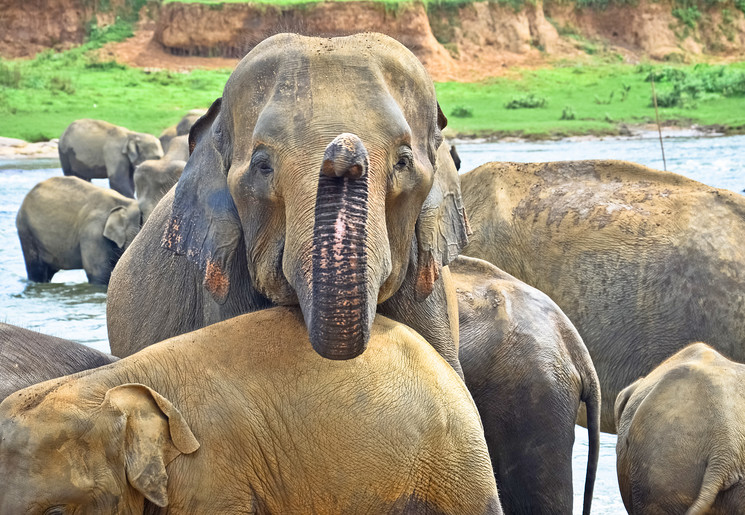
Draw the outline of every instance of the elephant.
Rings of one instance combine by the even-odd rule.
[[[618,430],[617,451],[617,473],[623,502],[629,514],[732,514],[745,512],[745,486],[742,481],[745,471],[745,417],[742,412],[745,404],[745,365],[731,361],[706,344],[699,341],[686,347],[669,358],[647,375],[622,390],[615,402],[615,413]]]
[[[144,224],[159,201],[165,194],[178,180],[189,157],[188,142],[188,135],[182,135],[172,139],[165,155],[160,159],[145,161],[136,167],[134,171],[135,196],[139,204]]]
[[[192,125],[202,116],[206,113],[207,109],[191,109],[176,125],[166,128],[159,137],[164,152],[168,152],[168,147],[170,143],[176,136],[187,135]]]
[[[36,184],[25,197],[15,219],[29,281],[49,282],[57,271],[64,269],[85,269],[89,283],[107,285],[113,268],[123,251],[132,242],[140,228],[141,215],[137,202],[110,189],[101,188],[75,177],[53,177]]]
[[[437,103],[432,81],[418,59],[398,41],[380,34],[368,33],[329,39],[278,33],[260,43],[239,63],[226,84],[223,94],[191,129],[189,139],[192,152],[178,184],[159,203],[131,247],[124,254],[112,277],[107,308],[110,344],[113,354],[123,357],[157,341],[271,305],[299,305],[303,311],[313,348],[328,359],[351,359],[363,353],[376,311],[417,330],[460,373],[457,352],[457,302],[447,266],[467,240],[468,230],[460,196],[459,178],[441,133],[447,122]]]
[[[40,333],[5,323],[0,323],[0,401],[15,391],[46,380],[105,365],[116,361],[118,358],[72,341]]]
[[[108,178],[110,187],[125,196],[134,198],[133,170],[138,164],[150,159],[158,159],[164,155],[159,139],[150,134],[136,132],[101,120],[81,119],[73,122],[67,127],[59,139],[58,150],[63,172],[65,176],[75,176],[88,181],[94,178]]]
[[[589,354],[577,331],[566,316],[549,297],[483,260],[459,256],[449,266],[458,297],[460,328],[459,355],[466,384],[479,410],[504,512],[510,514],[529,514],[572,513],[573,497],[572,470],[572,452],[575,435],[575,422],[581,402],[586,405],[589,448],[584,497],[583,513],[589,515],[599,455],[600,385]]]
[[[320,357],[311,348],[301,312],[298,307],[278,307],[237,317],[157,344],[106,367],[42,383],[12,394],[0,406],[0,513],[170,513],[401,513],[502,514],[477,410],[460,378],[423,338],[408,327],[381,316],[375,317],[367,352],[356,360],[334,361]]]
[[[745,298],[745,246],[745,198],[735,193],[710,187],[670,172],[662,172],[629,162],[609,160],[591,160],[548,163],[487,163],[461,176],[462,195],[474,233],[462,253],[490,262],[548,295],[573,322],[589,351],[600,380],[602,399],[615,399],[620,391],[686,345],[705,340],[735,360],[745,361],[745,318],[741,317]],[[609,402],[602,405],[601,431],[615,432],[613,409]]]

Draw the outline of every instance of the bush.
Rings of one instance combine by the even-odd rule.
[[[463,118],[472,117],[473,115],[472,109],[464,106],[455,106],[451,112],[451,116],[458,118]]]
[[[52,76],[49,82],[49,89],[53,91],[58,91],[63,92],[70,95],[75,93],[75,88],[73,87],[71,79],[67,78],[68,77]]]
[[[672,9],[672,15],[677,18],[685,25],[691,28],[695,28],[702,15],[697,6],[692,6],[684,8],[676,8]]]
[[[18,88],[22,79],[22,75],[18,66],[11,65],[0,60],[0,86],[3,86],[13,88]]]
[[[503,106],[507,109],[536,108],[542,108],[546,107],[548,102],[546,98],[537,96],[531,92],[530,94],[523,96],[515,97]]]
[[[561,120],[574,120],[576,119],[576,115],[573,108],[570,106],[565,106],[563,109],[560,119]]]

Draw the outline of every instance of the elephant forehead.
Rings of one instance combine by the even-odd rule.
[[[232,121],[232,129],[238,147],[244,147],[255,131],[264,137],[286,141],[288,130],[299,135],[317,128],[329,133],[346,131],[359,134],[359,127],[373,127],[388,139],[413,130],[416,136],[429,134],[434,124],[436,112],[433,86],[421,64],[386,40],[344,39],[297,38],[284,37],[277,46],[260,45],[241,62],[227,83],[223,97],[224,107]]]

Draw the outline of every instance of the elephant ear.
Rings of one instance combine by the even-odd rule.
[[[124,245],[126,241],[127,216],[125,207],[117,206],[110,211],[104,226],[103,232],[103,236],[112,241],[121,249]]]
[[[126,143],[123,148],[122,153],[127,155],[128,161],[132,164],[136,163],[139,156],[139,150],[137,144],[137,140],[136,135],[130,134],[127,138]]]
[[[176,186],[171,215],[162,238],[161,245],[166,249],[183,256],[198,266],[203,276],[203,285],[217,302],[222,304],[226,301],[230,286],[231,269],[235,254],[242,237],[242,231],[236,207],[230,194],[227,183],[227,166],[220,150],[222,132],[219,118],[221,101],[219,97],[209,109],[207,113],[194,124],[189,133],[190,156]]]
[[[625,388],[620,392],[616,398],[614,406],[614,415],[616,427],[617,429],[620,422],[621,417],[625,409],[630,398],[636,390],[639,383],[640,383],[641,379],[637,379],[635,382]]]
[[[461,250],[468,242],[468,237],[471,233],[461,196],[459,176],[449,152],[449,145],[443,142],[441,136],[435,140],[439,143],[435,153],[435,171],[433,185],[424,203],[416,224],[417,250],[418,248],[415,294],[417,300],[422,301],[430,295],[439,276],[441,268],[457,257]],[[438,133],[446,125],[447,121],[438,104]]]
[[[117,386],[107,391],[103,400],[102,407],[113,411],[123,418],[124,434],[123,456],[126,475],[129,484],[151,502],[160,507],[166,507],[168,503],[166,466],[181,454],[190,454],[196,451],[200,446],[182,415],[167,399],[145,385],[132,383]]]

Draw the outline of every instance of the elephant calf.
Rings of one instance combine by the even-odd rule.
[[[102,120],[82,119],[71,123],[60,137],[58,149],[61,163],[64,174],[78,177],[89,181],[93,178],[108,178],[111,188],[130,198],[134,197],[133,171],[137,165],[148,159],[158,159],[164,155],[160,140],[151,134],[135,132]]]
[[[466,514],[502,513],[477,411],[461,379],[424,339],[408,327],[381,316],[375,318],[367,351],[355,360],[335,361],[322,358],[312,350],[299,308],[274,308],[234,318],[161,342],[107,367],[36,385],[13,394],[0,404],[0,513],[66,513],[65,508],[87,513],[150,513],[167,506],[161,513],[433,513]]]
[[[480,413],[505,513],[545,514],[554,513],[572,513],[573,495],[572,472],[572,452],[576,421],[581,401],[586,405],[590,449],[585,486],[584,513],[589,514],[599,454],[600,386],[589,354],[574,326],[554,302],[544,294],[485,261],[459,256],[449,266],[457,292],[460,320],[460,359],[466,382]]]
[[[117,358],[72,341],[54,337],[0,322],[0,401],[15,391],[43,381],[113,363]]]
[[[136,167],[134,171],[135,196],[139,204],[144,223],[148,218],[159,201],[178,180],[182,173],[189,155],[188,135],[177,136],[171,140],[167,151],[163,158],[145,161]]]
[[[727,359],[706,344],[695,342],[672,356],[647,375],[621,391],[616,400],[615,413],[618,430],[617,450],[617,472],[621,494],[627,511],[632,514],[726,514],[745,513],[745,417],[745,366]]]
[[[109,189],[101,188],[74,177],[52,177],[36,185],[26,196],[15,219],[29,280],[37,282],[49,282],[57,271],[64,269],[84,269],[90,283],[107,285],[115,263],[137,234],[141,223],[141,215],[137,202]]]

